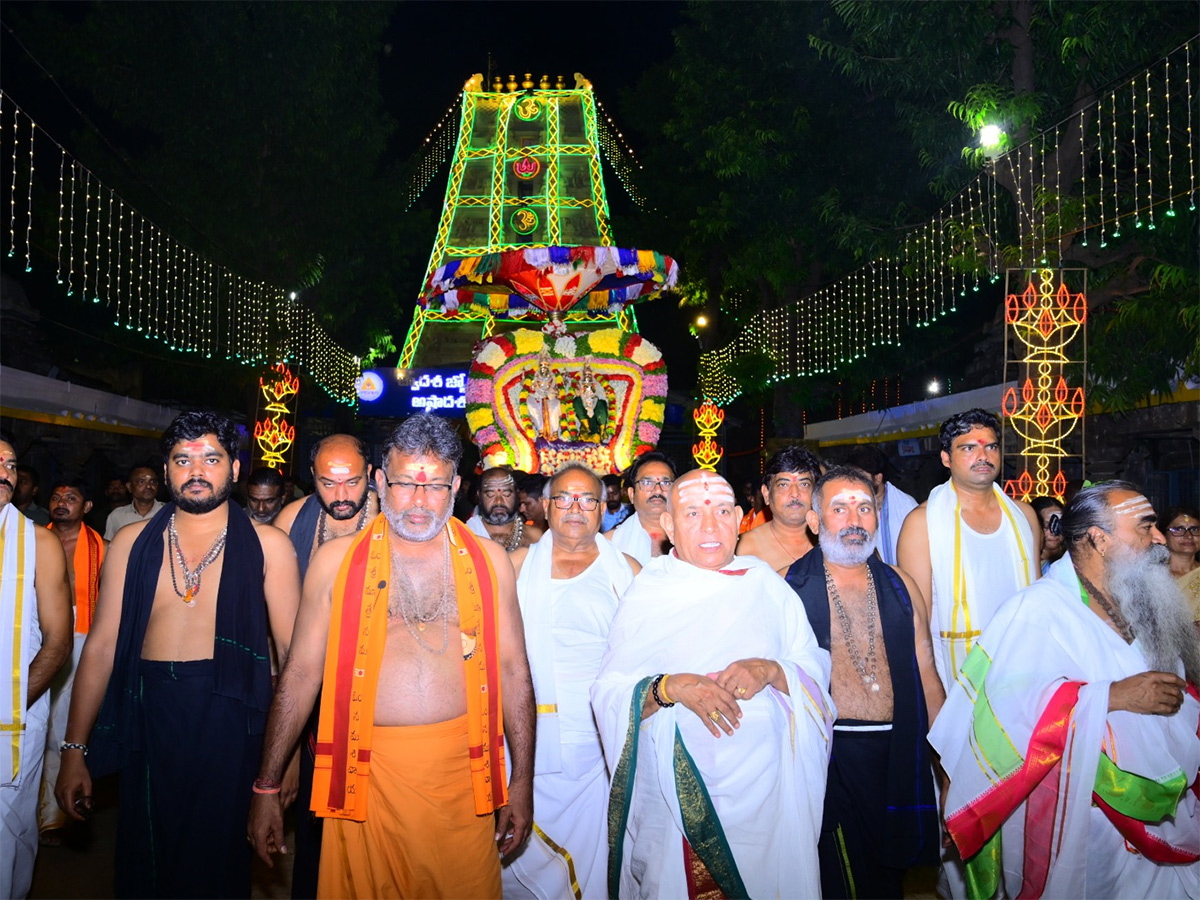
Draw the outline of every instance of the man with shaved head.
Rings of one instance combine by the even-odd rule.
[[[1160,898],[1200,896],[1200,801],[1197,797],[1200,645],[1187,604],[1168,570],[1168,553],[1151,504],[1135,484],[1111,480],[1082,489],[1070,503],[1060,524],[1068,553],[1051,565],[1048,574],[1007,600],[983,630],[928,737],[951,781],[944,804],[947,828],[967,863],[968,881],[980,896],[1008,896]]]
[[[610,629],[609,645],[591,696],[611,774],[609,896],[668,897],[701,896],[717,889],[727,896],[820,896],[817,849],[832,723],[829,654],[818,646],[802,606],[788,586],[762,559],[734,556],[741,514],[729,483],[712,472],[697,469],[674,482],[660,523],[675,549],[647,563],[622,600]]]
[[[512,554],[536,700],[537,722],[534,775],[535,830],[529,842],[503,872],[504,897],[570,897],[576,880],[581,898],[606,898],[608,773],[588,696],[607,644],[609,628],[619,600],[641,566],[598,534],[606,492],[599,476],[578,462],[564,466],[544,487],[542,502],[549,531],[535,544]],[[566,853],[573,860],[574,879],[563,859]]]
[[[274,520],[275,526],[288,533],[296,552],[302,581],[306,576],[309,563],[319,548],[328,541],[361,531],[379,512],[378,496],[371,483],[371,469],[365,444],[353,435],[333,434],[319,441],[310,452],[310,466],[316,492],[304,500],[286,505]],[[322,820],[310,811],[319,703],[314,709],[300,742],[295,849],[292,889],[292,897],[298,900],[315,897],[321,844]]]

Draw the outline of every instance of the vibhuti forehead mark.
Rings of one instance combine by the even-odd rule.
[[[422,484],[428,483],[431,469],[427,464],[416,462],[408,462],[403,465],[402,469],[415,483]]]
[[[339,475],[349,475],[351,470],[349,466],[344,466],[334,465],[329,468],[330,474]]]
[[[1113,507],[1114,514],[1125,516],[1140,516],[1146,513],[1153,513],[1153,508],[1150,502],[1142,494],[1128,499]]]
[[[685,482],[677,488],[680,501],[690,501],[693,495],[698,495],[697,499],[702,499],[705,505],[712,505],[713,501],[720,502],[725,499],[734,504],[736,500],[732,487],[722,478],[703,472],[696,478]]]
[[[874,506],[874,496],[861,491],[861,489],[843,489],[832,496],[831,501],[834,502],[840,501],[848,504],[853,505],[870,500],[871,505]]]

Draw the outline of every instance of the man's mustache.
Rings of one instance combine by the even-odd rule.
[[[14,491],[15,489],[13,485],[9,480],[0,478],[0,485],[6,486],[11,490],[9,491]]]
[[[839,531],[838,536],[839,541],[843,541],[850,537],[857,537],[864,541],[870,540],[870,533],[864,528],[860,526],[850,526]]]
[[[203,479],[197,478],[188,480],[183,486],[184,491],[185,490],[190,487],[195,486],[201,486],[209,488],[213,488],[213,485],[209,482]]]

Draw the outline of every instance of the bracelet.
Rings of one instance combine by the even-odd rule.
[[[88,745],[81,743],[64,741],[60,741],[59,748],[60,753],[67,750],[80,750],[86,758],[88,754]]]
[[[260,778],[255,780],[252,785],[252,791],[256,794],[276,794],[280,793],[281,787],[281,782],[268,779],[264,779]]]
[[[670,699],[665,689],[665,686],[670,676],[669,674],[664,674],[660,683],[659,684],[659,695],[667,706],[672,706],[676,703]]]
[[[675,702],[669,700],[669,698],[664,699],[665,695],[660,692],[661,683],[669,676],[660,674],[655,677],[651,683],[651,688],[653,697],[658,706],[662,708],[668,708],[674,706]]]

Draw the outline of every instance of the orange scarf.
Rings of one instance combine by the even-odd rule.
[[[75,602],[75,617],[74,632],[81,634],[88,634],[94,616],[98,593],[100,569],[105,553],[105,545],[99,534],[81,521],[79,534],[75,544],[73,563]],[[45,527],[53,531],[53,522]]]
[[[390,570],[389,527],[382,513],[353,540],[334,583],[321,703],[311,808],[318,816],[365,821],[375,700],[386,635]],[[498,579],[480,540],[454,518],[447,525],[458,604],[459,627],[463,635],[471,777],[477,815],[484,815],[507,803],[498,643]],[[471,638],[475,647],[466,652]]]

